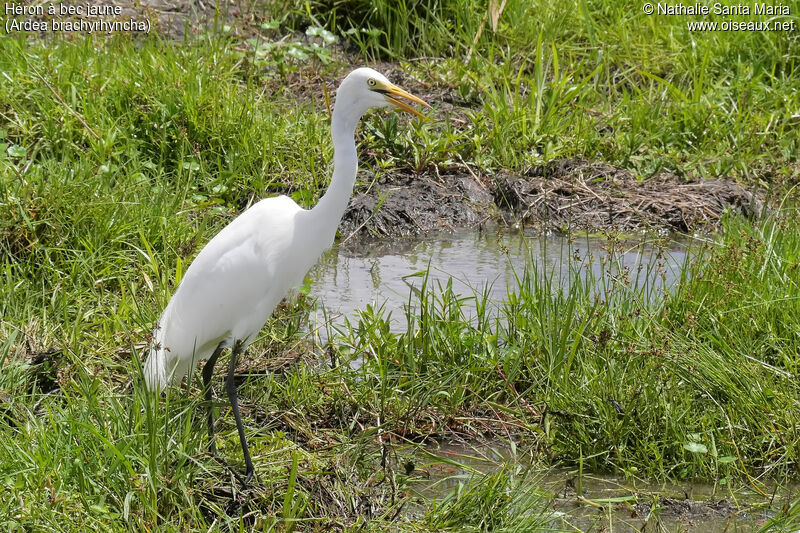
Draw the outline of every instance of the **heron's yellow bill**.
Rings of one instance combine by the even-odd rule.
[[[391,84],[387,84],[383,91],[388,101],[392,103],[397,109],[409,112],[423,118],[427,118],[424,114],[420,113],[417,109],[405,102],[398,99],[400,97],[428,108],[432,108],[426,102],[401,88]]]

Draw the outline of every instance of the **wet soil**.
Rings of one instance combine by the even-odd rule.
[[[423,175],[416,176],[406,172],[398,172],[388,180],[377,184],[368,192],[355,195],[351,200],[340,225],[341,236],[346,239],[351,236],[366,237],[411,236],[439,230],[455,230],[459,228],[475,228],[501,215],[494,201],[491,184],[467,174]]]
[[[651,483],[644,480],[621,479],[614,475],[587,474],[579,481],[575,470],[554,468],[542,471],[531,479],[547,500],[551,510],[555,511],[553,526],[558,530],[634,532],[649,531],[673,531],[707,533],[734,531],[755,531],[791,498],[796,489],[792,486],[770,488],[769,493],[779,494],[768,502],[761,496],[743,487],[728,491],[712,484],[700,483]],[[503,444],[473,441],[469,443],[445,443],[427,447],[433,458],[442,458],[442,462],[432,461],[422,469],[426,479],[416,488],[425,499],[435,500],[447,496],[467,477],[475,473],[484,474],[495,472],[505,464],[535,464],[536,451],[529,450],[509,455]]]
[[[594,530],[603,531],[606,526],[618,532],[663,531],[672,531],[712,533],[727,531],[753,531],[758,529],[758,524],[775,512],[766,510],[762,506],[744,504],[738,505],[727,499],[713,499],[704,500],[665,498],[644,494],[633,494],[628,496],[639,503],[619,503],[608,508],[605,502],[601,504],[581,497],[558,499],[553,502],[553,509],[566,513],[571,524],[585,530]]]
[[[592,231],[619,231],[660,230],[683,233],[712,230],[718,225],[724,212],[733,211],[751,217],[759,216],[763,208],[763,197],[730,181],[705,179],[686,179],[665,172],[645,180],[639,180],[629,171],[606,163],[567,158],[531,168],[523,173],[503,171],[491,176],[460,172],[445,174],[437,171],[419,175],[399,172],[351,200],[340,227],[343,237],[391,237],[462,228],[473,228],[492,223],[534,227],[544,230],[582,229]]]
[[[700,520],[706,520],[723,517],[727,518],[742,513],[746,508],[737,506],[732,502],[726,499],[702,501],[687,499],[664,498],[657,502],[646,502],[634,504],[634,509],[637,515],[643,518],[657,510],[661,517],[686,522]]]

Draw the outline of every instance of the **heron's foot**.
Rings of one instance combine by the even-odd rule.
[[[256,473],[254,468],[250,470],[246,470],[243,477],[236,469],[230,466],[229,467],[231,473],[241,485],[241,490],[245,491],[253,486],[251,483],[255,480],[255,486],[262,485],[261,481],[259,477]]]
[[[250,478],[243,477],[240,473],[237,468],[228,463],[222,456],[217,454],[213,454],[213,458],[221,465],[230,472],[230,474],[245,488]]]
[[[257,475],[255,475],[255,469],[253,468],[247,471],[246,471],[243,483],[245,487],[250,484],[251,481],[255,478],[256,481],[259,485],[261,482]]]

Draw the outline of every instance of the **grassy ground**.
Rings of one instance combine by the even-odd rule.
[[[575,282],[561,291],[547,272],[527,271],[499,315],[487,311],[467,320],[462,302],[442,286],[416,296],[407,334],[391,334],[381,314],[371,309],[334,343],[324,366],[303,356],[309,350],[299,333],[308,302],[283,308],[251,350],[253,368],[301,357],[278,373],[253,373],[241,386],[247,429],[261,483],[240,493],[226,466],[209,457],[196,383],[159,401],[142,391],[137,362],[152,326],[187,264],[208,239],[253,199],[283,192],[310,206],[324,188],[331,158],[324,101],[315,77],[336,78],[351,58],[413,59],[402,64],[439,108],[424,125],[375,114],[361,127],[362,162],[377,176],[394,168],[464,167],[486,174],[572,155],[605,160],[647,176],[660,172],[731,178],[768,187],[778,199],[798,181],[799,42],[796,33],[688,33],[682,17],[646,17],[633,7],[610,1],[573,4],[509,2],[492,32],[489,15],[480,38],[474,38],[487,10],[485,4],[444,2],[438,12],[412,11],[410,26],[395,7],[344,17],[317,4],[262,15],[281,24],[253,42],[222,34],[203,34],[182,43],[122,36],[41,41],[17,36],[0,40],[0,363],[0,486],[0,524],[8,530],[228,530],[253,526],[266,530],[536,530],[549,519],[541,513],[548,496],[529,491],[530,476],[513,465],[466,485],[443,502],[418,502],[413,494],[431,459],[413,443],[459,435],[505,440],[534,453],[537,461],[658,479],[704,479],[766,491],[763,480],[797,478],[800,406],[797,376],[800,347],[800,237],[793,200],[756,223],[731,217],[673,293],[655,299],[606,277]],[[331,54],[322,37],[291,36],[281,45],[266,45],[277,35],[309,25],[326,24],[349,49]],[[241,469],[236,431],[226,408],[221,407],[220,454]],[[775,527],[797,528],[797,504],[775,519]]]

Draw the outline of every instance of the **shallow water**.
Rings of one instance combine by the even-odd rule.
[[[311,274],[311,293],[325,308],[334,324],[341,324],[343,317],[349,317],[352,322],[367,305],[383,306],[385,314],[391,313],[393,330],[398,331],[405,325],[404,313],[412,295],[421,287],[423,277],[413,275],[428,270],[428,286],[433,287],[452,278],[454,292],[464,296],[472,296],[488,287],[490,299],[498,303],[504,300],[508,290],[517,287],[517,277],[522,275],[530,259],[542,270],[563,284],[568,282],[571,271],[577,271],[583,277],[603,278],[608,285],[626,277],[631,286],[647,287],[647,298],[656,297],[674,284],[689,253],[687,241],[649,236],[612,241],[608,237],[548,235],[543,236],[532,232],[504,232],[490,231],[436,235],[423,238],[383,241],[356,246],[335,247],[326,253]],[[325,316],[319,308],[316,315],[311,317],[311,327],[324,337]]]
[[[577,469],[531,467],[529,479],[534,482],[530,488],[541,495],[542,508],[552,512],[551,528],[558,530],[633,532],[648,531],[714,533],[756,531],[800,490],[796,485],[763,484],[760,488],[768,495],[767,499],[748,485],[726,486],[709,483],[654,483],[638,479],[628,479],[611,475],[584,473],[579,477]],[[523,453],[512,454],[503,446],[449,444],[426,448],[427,462],[422,468],[426,479],[417,485],[416,491],[425,501],[445,499],[460,483],[468,483],[471,477],[497,471],[505,464],[530,465],[531,459]]]

